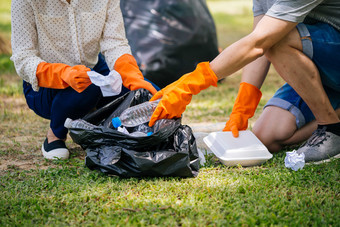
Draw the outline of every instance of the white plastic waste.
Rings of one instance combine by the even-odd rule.
[[[206,161],[205,157],[202,151],[198,149],[199,160],[200,162],[200,166],[205,166],[203,165],[207,162]]]
[[[100,87],[102,93],[104,97],[113,96],[117,95],[121,93],[122,85],[122,80],[120,74],[114,70],[113,70],[106,76],[104,76],[94,71],[91,71],[87,72],[88,75],[92,83]]]
[[[82,119],[79,119],[73,120],[69,118],[67,118],[64,123],[64,127],[69,128],[75,128],[80,129],[91,130],[95,129],[97,126],[90,123]]]
[[[117,131],[121,132],[127,135],[129,135],[135,137],[143,137],[151,135],[141,131],[135,131],[131,133],[129,133],[127,129],[123,126],[119,126],[117,129]]]
[[[292,170],[296,171],[303,168],[305,164],[305,157],[304,153],[300,154],[297,153],[296,150],[291,151],[293,152],[286,152],[286,156],[284,162],[285,160],[285,165],[287,168],[291,168]]]
[[[238,138],[233,137],[232,132],[215,132],[211,133],[203,139],[206,144],[221,162],[225,165],[230,166],[234,166],[239,164],[242,166],[252,166],[259,165],[272,158],[272,154],[268,150],[256,136],[252,132],[247,130],[248,131],[240,131]]]
[[[121,126],[117,128],[117,132],[118,131],[125,134],[129,135],[130,134],[126,128],[122,126]]]

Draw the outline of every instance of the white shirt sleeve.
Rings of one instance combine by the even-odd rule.
[[[12,0],[11,11],[12,37],[11,36],[12,48],[13,53],[11,59],[14,63],[17,72],[20,77],[32,85],[33,90],[37,91],[39,90],[38,83],[36,75],[36,71],[37,67],[43,60],[39,57],[39,53],[37,49],[37,41],[38,43],[37,34],[34,14],[32,8],[29,3],[25,0]]]
[[[115,61],[121,56],[125,54],[131,54],[131,50],[126,37],[123,18],[120,7],[120,0],[109,0],[108,4],[108,8],[106,22],[104,28],[103,35],[100,44],[101,48],[101,52],[104,54],[106,62],[111,70],[113,69]]]

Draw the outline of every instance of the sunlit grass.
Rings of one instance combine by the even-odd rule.
[[[0,3],[0,35],[7,39],[8,41],[10,38],[11,26],[11,22],[10,5],[11,1],[9,0],[1,0]]]
[[[326,166],[306,166],[303,171],[293,172],[285,168],[282,163],[276,162],[281,158],[277,158],[262,167],[246,168],[228,168],[221,166],[210,168],[203,168],[197,178],[186,179],[168,178],[122,179],[111,177],[83,168],[80,160],[72,164],[59,162],[60,168],[49,169],[41,171],[20,172],[12,170],[12,174],[3,175],[0,183],[6,188],[0,201],[4,209],[0,209],[0,219],[2,223],[28,225],[34,224],[41,225],[121,225],[128,226],[161,225],[172,226],[243,225],[247,226],[260,225],[298,226],[315,225],[337,225],[339,209],[338,194],[339,186],[336,180],[339,176],[337,170],[339,162],[333,162]],[[29,206],[28,213],[21,208]]]
[[[219,46],[223,49],[228,46],[234,42],[247,35],[252,29],[252,24],[253,18],[251,9],[252,5],[252,0],[238,0],[226,1],[220,0],[222,1],[208,1],[208,5],[212,13],[215,23],[216,27]]]
[[[99,172],[90,170],[84,166],[85,152],[68,137],[67,145],[71,152],[71,159],[64,161],[45,161],[39,152],[50,122],[39,117],[28,108],[22,93],[22,81],[15,73],[8,56],[1,55],[0,63],[0,107],[0,226],[338,226],[340,209],[339,160],[320,165],[307,165],[297,173],[284,167],[285,152],[274,154],[273,158],[261,166],[247,168],[222,166],[215,158],[208,159],[207,165],[200,169],[198,177],[186,179],[174,178],[165,178],[123,179],[105,175]],[[194,96],[183,117],[183,124],[198,122],[225,122],[230,114],[237,92],[240,79],[240,71],[228,78],[219,83],[217,88],[211,87]],[[219,38],[220,46],[224,48],[245,35],[251,30],[251,8],[243,8],[252,3],[250,0],[237,0],[231,1],[215,0],[213,4],[208,3],[213,11]],[[262,88],[263,96],[255,116],[251,119],[251,123],[255,121],[266,102],[283,82],[272,68]],[[0,5],[0,33],[9,35],[8,26],[9,0],[1,0]]]

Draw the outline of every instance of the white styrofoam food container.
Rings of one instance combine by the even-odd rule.
[[[268,150],[256,136],[252,132],[247,130],[248,131],[239,131],[239,138],[234,138],[231,132],[212,132],[207,136],[202,139],[206,144],[216,156],[224,165],[229,166],[234,166],[239,164],[242,166],[253,166],[260,165],[266,161],[272,158],[272,154]]]

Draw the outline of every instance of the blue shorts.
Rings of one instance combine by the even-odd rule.
[[[322,23],[318,23],[313,25],[301,24],[297,26],[302,41],[303,51],[314,63],[318,68],[323,85],[326,92],[334,109],[340,108],[340,32],[328,24]],[[296,117],[296,124],[298,128],[300,128],[311,121],[315,119],[314,115],[306,104],[290,85],[286,84],[281,87],[267,103],[264,108],[268,106],[276,106],[289,111]]]

